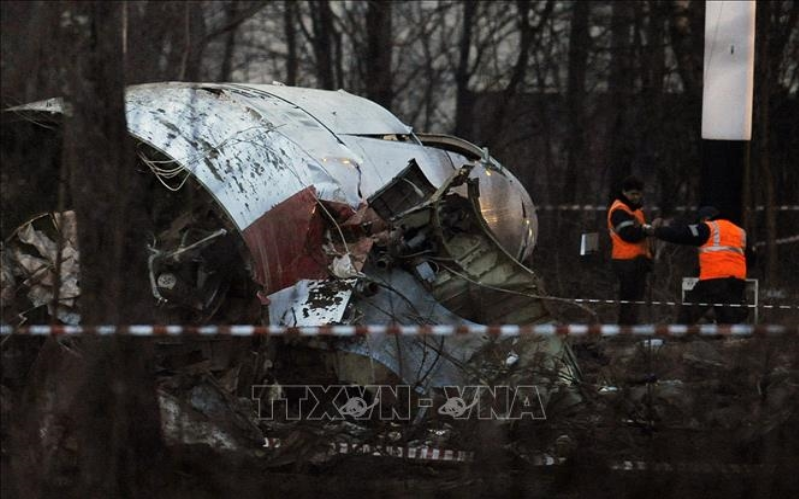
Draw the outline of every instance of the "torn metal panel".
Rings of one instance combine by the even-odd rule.
[[[290,326],[315,326],[321,324],[341,324],[353,291],[355,280],[308,280],[302,279],[293,286],[269,295],[269,317],[278,324]]]
[[[482,216],[477,200],[478,183],[471,179],[469,184],[470,198],[468,202],[470,210],[455,198],[441,199],[432,213],[434,225],[440,228],[436,233],[438,242],[443,249],[441,258],[432,258],[428,260],[438,270],[435,281],[432,285],[433,295],[447,307],[465,317],[482,323],[495,324],[501,323],[524,324],[550,320],[551,315],[542,299],[544,294],[543,286],[538,276],[508,253],[491,234]],[[446,225],[453,216],[457,217],[458,227],[468,227],[473,230],[450,230]]]
[[[274,125],[260,115],[206,90],[184,87],[170,88],[142,86],[133,88],[127,93],[128,125],[133,135],[174,160],[164,168],[182,168],[204,185],[231,217],[239,229],[243,230],[269,210],[295,193],[313,185],[323,199],[349,202],[338,182],[298,145],[277,131]]]
[[[298,106],[266,92],[248,87],[236,86],[231,87],[210,86],[205,89],[213,88],[218,94],[220,99],[229,99],[231,105],[269,122],[274,132],[284,136],[305,152],[309,158],[316,161],[308,167],[322,169],[335,181],[341,192],[331,191],[322,185],[316,187],[321,199],[330,200],[337,200],[336,196],[343,194],[346,198],[347,203],[354,207],[359,203],[358,187],[360,180],[360,165],[363,160],[346,146],[334,133],[313,116]]]
[[[418,134],[419,138],[424,145],[441,149],[446,151],[456,169],[477,161],[481,164],[472,170],[470,177],[479,179],[480,193],[480,207],[483,217],[491,232],[504,249],[518,260],[523,261],[531,255],[537,241],[538,227],[537,216],[534,203],[520,181],[506,168],[494,158],[489,156],[487,149],[481,148],[465,140],[452,136],[436,134]],[[452,190],[468,198],[465,189],[456,188]]]
[[[350,150],[356,152],[363,159],[360,168],[362,174],[360,189],[361,194],[365,199],[371,196],[402,171],[412,159],[417,162],[431,184],[439,188],[447,179],[455,169],[449,157],[444,151],[423,147],[412,143],[393,140],[382,140],[378,138],[343,135],[339,137]]]
[[[473,168],[469,178],[478,180],[479,192],[479,207],[482,217],[499,244],[511,255],[520,261],[530,255],[535,245],[538,231],[538,223],[534,205],[529,195],[517,179],[504,169],[494,170],[490,168]]]
[[[282,243],[269,242],[269,236],[255,241],[253,234],[264,234],[263,226],[271,211],[300,192],[311,188],[319,200],[347,205],[354,210],[369,196],[381,189],[413,159],[432,185],[439,188],[457,166],[449,149],[440,146],[443,142],[430,141],[431,147],[422,146],[411,134],[410,129],[381,107],[366,100],[346,93],[266,85],[157,83],[130,87],[126,93],[128,126],[134,136],[164,156],[156,158],[145,150],[140,151],[142,159],[169,189],[179,189],[190,175],[211,194],[250,243],[250,251],[257,262],[253,269],[270,292],[293,283],[292,278],[319,278],[321,273],[290,274],[274,287],[275,266],[290,267],[293,263],[284,261],[285,256],[293,257],[296,253],[279,249]],[[523,212],[532,211],[531,204],[515,189],[503,190],[494,198],[486,191],[483,201],[491,230],[513,254],[519,254],[518,231],[505,218]],[[62,106],[56,101],[43,101],[18,108],[18,110],[60,112]],[[474,154],[475,147],[452,140],[446,146],[462,155]],[[404,140],[381,140],[387,136]]]
[[[368,281],[374,285],[359,294],[354,303],[362,315],[362,324],[430,324],[475,325],[475,323],[455,314],[443,306],[415,276],[402,268],[381,268],[380,263],[371,263],[364,267],[363,273],[369,276]]]
[[[231,85],[237,87],[258,90],[277,96],[304,110],[318,120],[327,128],[336,134],[370,135],[411,134],[411,128],[399,121],[396,117],[374,102],[354,95],[342,90],[332,91],[309,89],[279,85],[265,85],[251,84],[249,85]]]
[[[473,335],[466,335],[448,338],[430,338],[378,335],[369,335],[339,344],[339,349],[367,356],[382,364],[410,384],[420,382],[423,387],[436,387],[464,383],[468,375],[462,368],[484,344],[483,338]],[[374,285],[368,292],[359,292],[352,298],[352,305],[358,312],[362,324],[452,324],[475,325],[443,307],[413,275],[401,269],[386,269],[368,264],[363,271]]]
[[[484,218],[480,204],[480,176],[473,175],[475,169],[483,167],[483,163],[474,163],[463,168],[427,200],[401,213],[391,213],[391,222],[396,229],[393,258],[414,269],[422,282],[426,282],[435,299],[461,317],[481,323],[532,323],[548,320],[550,315],[543,300],[543,288],[534,272],[523,265],[496,240]],[[406,183],[400,177],[369,201],[376,206],[390,206],[394,204],[393,198],[407,198],[404,193]],[[466,183],[468,199],[456,194],[453,190]],[[412,177],[415,170],[409,167],[402,174]],[[513,184],[505,183],[510,190]]]
[[[327,276],[327,259],[323,251],[325,221],[313,189],[307,188],[295,194],[259,218],[246,229],[243,234],[254,261],[255,279],[269,293],[291,286],[299,279],[321,279]]]
[[[64,113],[69,114],[69,111],[66,106],[63,99],[59,97],[60,98],[52,98],[45,100],[12,107],[6,110],[6,112],[14,113],[21,112],[33,112],[50,113],[59,115]]]
[[[395,177],[369,199],[369,205],[377,214],[385,220],[389,220],[423,203],[436,192],[436,187],[430,183],[423,173],[415,160],[411,160],[409,164]]]
[[[518,180],[484,150],[454,137],[426,135],[419,137],[381,106],[346,93],[268,85],[158,83],[130,87],[126,94],[128,127],[140,143],[140,157],[168,190],[180,190],[187,179],[202,187],[241,234],[247,246],[250,270],[269,300],[272,323],[315,325],[345,321],[374,323],[538,322],[548,319],[548,312],[536,295],[542,293],[536,275],[517,261],[531,254],[536,235],[535,207]],[[178,273],[152,264],[153,295],[197,307],[195,297],[172,292],[179,288]],[[188,228],[159,235],[159,246],[151,249],[156,259],[182,248]],[[61,104],[48,101],[21,107],[29,111],[58,113]],[[193,245],[225,228],[222,224],[193,232]],[[310,299],[313,291],[330,293],[335,303],[319,303]],[[362,216],[369,203],[382,215],[368,220]],[[345,291],[341,283],[357,278],[356,291]],[[450,354],[467,358],[472,350],[456,347]],[[379,277],[405,281],[401,284],[380,282]]]
[[[450,337],[408,337],[380,334],[372,334],[367,337],[349,344],[338,345],[338,349],[370,357],[390,370],[406,383],[419,387],[421,391],[426,391],[430,388],[449,386],[463,386],[469,379],[468,365],[473,355],[485,345],[485,338],[473,335],[466,335]]]

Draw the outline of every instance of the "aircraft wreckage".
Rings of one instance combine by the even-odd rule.
[[[539,277],[524,264],[536,245],[537,221],[534,202],[513,174],[483,149],[451,136],[416,133],[379,105],[343,91],[325,91],[275,85],[162,83],[131,86],[126,93],[127,125],[137,143],[138,168],[148,174],[159,225],[152,241],[142,241],[141,251],[149,253],[149,284],[163,322],[246,322],[249,316],[236,316],[230,303],[235,299],[260,308],[264,323],[291,326],[312,326],[330,324],[532,324],[552,321]],[[3,238],[3,322],[40,321],[48,311],[66,323],[80,323],[79,257],[73,212],[54,213],[54,199],[43,200],[37,217],[17,220]],[[463,366],[487,341],[473,336],[443,339],[371,336],[342,342],[335,349],[374,359],[400,377],[425,388],[463,382]],[[58,126],[67,110],[60,99],[52,99],[5,110],[4,149],[20,146],[15,127],[33,128],[36,155],[58,143]],[[549,355],[554,367],[573,368],[561,339],[531,341],[530,348]],[[55,226],[62,230],[61,279],[53,279],[56,259]],[[52,283],[61,281],[60,304],[54,311]]]

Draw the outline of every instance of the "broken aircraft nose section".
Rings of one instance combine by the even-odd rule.
[[[538,231],[534,204],[517,179],[485,151],[461,139],[439,135],[418,135],[379,105],[348,93],[269,85],[162,83],[131,86],[126,93],[127,128],[138,143],[139,167],[152,173],[154,189],[174,197],[191,190],[205,200],[204,218],[172,201],[167,203],[155,241],[142,241],[142,251],[150,252],[150,281],[154,303],[188,313],[170,316],[179,320],[212,321],[218,310],[230,310],[225,301],[230,289],[249,289],[250,298],[268,310],[269,323],[296,326],[342,323],[538,323],[551,320],[537,275],[521,263],[533,252]],[[37,123],[60,123],[69,109],[58,99],[11,108],[3,113],[10,129]],[[351,345],[351,351],[368,352],[399,373],[414,355],[401,359],[387,351],[388,345]],[[249,285],[232,283],[215,265],[249,274]],[[466,360],[477,344],[450,352],[455,359]],[[53,211],[55,198],[42,200],[40,212]],[[23,134],[11,134],[3,143],[24,141]],[[250,321],[249,316],[228,316],[226,322]],[[53,126],[34,128],[42,135],[52,134]],[[25,310],[20,307],[3,316],[14,316]],[[434,368],[446,382],[445,368]],[[24,274],[17,265],[9,274]],[[14,228],[26,217],[18,216]]]

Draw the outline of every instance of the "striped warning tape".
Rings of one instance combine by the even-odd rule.
[[[609,204],[588,205],[574,204],[561,204],[557,205],[537,205],[536,208],[539,211],[599,211],[603,212],[608,210]],[[778,211],[782,212],[799,211],[799,205],[782,205],[773,207],[774,211]],[[671,208],[674,212],[693,212],[698,210],[698,206],[679,206]],[[657,212],[662,211],[661,207],[657,206],[648,206],[644,207],[645,211]],[[758,212],[762,212],[766,211],[766,207],[761,205],[755,207],[754,211]]]
[[[718,307],[743,308],[754,308],[774,310],[799,310],[799,305],[780,305],[760,304],[756,305],[752,304],[721,303],[699,302],[690,302],[662,301],[655,300],[651,301],[635,300],[618,300],[606,299],[584,298],[575,298],[571,299],[566,299],[578,303],[601,304],[632,304],[643,305],[666,306],[683,306]]]
[[[337,454],[353,455],[355,454],[379,457],[390,457],[421,461],[435,461],[469,463],[474,460],[475,452],[448,449],[426,446],[401,446],[341,443],[330,442],[329,447],[330,451]],[[608,463],[608,467],[615,471],[644,471],[710,474],[749,474],[772,473],[776,470],[776,466],[764,464],[735,464],[708,462],[653,462],[625,460]],[[566,458],[542,454],[537,454],[527,459],[534,466],[558,466],[567,463]],[[262,448],[277,449],[282,447],[282,439],[275,437],[266,437]]]
[[[368,454],[380,456],[403,458],[411,460],[433,461],[466,462],[472,462],[474,457],[474,452],[466,451],[458,451],[425,446],[416,447],[410,446],[392,446],[361,444],[338,443],[337,448],[337,452],[341,454]]]
[[[772,473],[776,470],[776,466],[763,464],[733,464],[706,462],[682,462],[678,463],[656,462],[634,461],[627,460],[613,463],[609,466],[612,470],[621,471],[648,471],[690,473],[723,474],[738,474]]]
[[[463,451],[426,446],[397,446],[377,444],[354,444],[343,442],[331,442],[329,445],[332,452],[338,454],[358,454],[385,457],[391,457],[421,461],[466,462],[472,462],[474,458],[474,451]],[[266,437],[264,443],[263,448],[277,449],[282,447],[282,439],[275,437]]]
[[[799,325],[790,326],[780,325],[751,325],[747,324],[729,325],[704,324],[700,325],[679,325],[655,324],[630,326],[574,324],[568,325],[544,324],[540,325],[420,325],[409,326],[391,325],[348,325],[302,327],[239,325],[211,325],[201,326],[179,325],[82,326],[44,325],[23,326],[15,328],[7,325],[0,326],[0,336],[13,334],[41,336],[80,335],[105,335],[156,336],[201,335],[251,336],[259,335],[278,336],[290,335],[303,336],[332,336],[347,337],[373,334],[446,336],[468,334],[480,334],[497,337],[529,335],[540,336],[678,336],[694,335],[707,336],[733,336],[737,337],[756,336],[790,335],[799,334]]]
[[[778,245],[794,243],[799,241],[799,235],[776,239],[774,240],[774,244]],[[762,247],[767,245],[769,243],[766,241],[762,241],[754,244],[755,247]]]

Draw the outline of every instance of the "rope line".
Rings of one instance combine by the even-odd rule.
[[[201,326],[179,325],[137,325],[117,326],[111,325],[89,326],[37,325],[14,327],[6,325],[0,326],[0,335],[62,336],[87,335],[97,335],[101,336],[122,335],[147,337],[152,336],[174,336],[189,335],[212,336],[316,336],[347,337],[383,334],[410,336],[447,336],[471,334],[481,334],[494,337],[537,336],[599,336],[603,337],[624,336],[660,337],[697,335],[704,336],[747,337],[799,335],[799,326],[771,325],[751,325],[747,324],[727,325],[704,324],[700,325],[653,324],[629,326],[609,324],[568,324],[564,325],[545,324],[541,325],[425,325],[406,326],[394,325],[336,325],[304,327],[240,325],[209,325]]]
[[[572,204],[561,204],[557,205],[537,205],[535,210],[542,211],[596,211],[605,212],[609,209],[609,204],[586,205]],[[774,211],[783,212],[799,211],[799,205],[780,205],[773,207]],[[674,211],[679,212],[693,212],[698,210],[698,206],[678,206],[670,208]],[[658,212],[663,210],[658,206],[646,206],[643,208],[647,211]],[[762,212],[766,211],[766,206],[760,205],[753,209],[757,212]]]
[[[799,235],[792,236],[783,238],[775,239],[774,242],[777,245],[799,242]],[[767,241],[762,241],[754,244],[755,247],[761,247],[767,245]]]
[[[661,301],[655,300],[651,301],[635,300],[618,300],[606,299],[584,298],[576,298],[570,300],[580,303],[603,304],[622,304],[645,305],[670,306],[686,306],[715,307],[746,308],[754,309],[787,310],[799,309],[799,305],[783,305],[761,304],[756,305],[752,304],[728,303],[692,302]]]
[[[357,444],[342,442],[328,442],[328,452],[332,454],[360,454],[380,458],[397,458],[410,460],[456,462],[467,463],[474,461],[475,452],[424,445]],[[751,474],[774,473],[778,467],[771,464],[747,464],[704,462],[653,462],[624,460],[605,463],[608,469],[618,472],[650,471],[710,474]],[[536,454],[527,458],[532,465],[545,467],[565,465],[567,461],[565,458],[546,454]],[[262,448],[272,450],[282,449],[284,442],[280,437],[266,437]]]

